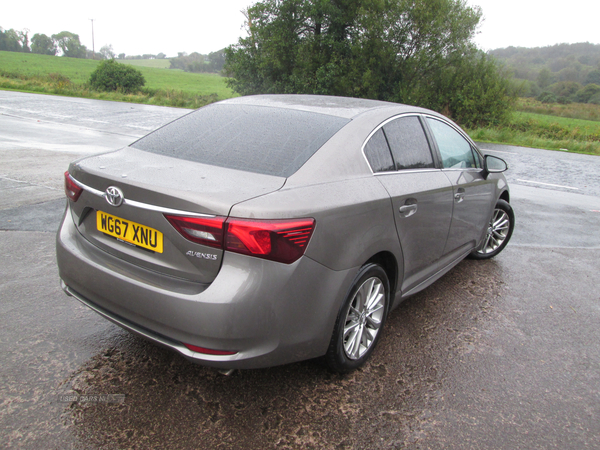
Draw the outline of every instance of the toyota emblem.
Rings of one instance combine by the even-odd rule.
[[[123,203],[124,197],[122,192],[118,187],[111,186],[106,189],[104,196],[106,200],[111,206],[118,207]]]

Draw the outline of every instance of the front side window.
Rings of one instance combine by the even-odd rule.
[[[442,159],[443,168],[475,168],[479,167],[479,158],[475,156],[471,144],[453,128],[447,124],[439,120],[428,117],[427,122],[436,140]]]

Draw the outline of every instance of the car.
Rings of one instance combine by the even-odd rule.
[[[504,172],[508,165],[499,158],[484,154],[455,123],[435,112],[423,108],[373,100],[309,95],[260,95],[228,99],[193,111],[122,149],[81,159],[70,164],[65,176],[67,206],[56,240],[59,273],[64,291],[119,326],[176,351],[192,361],[223,370],[261,368],[321,357],[333,371],[346,372],[362,366],[375,350],[389,312],[407,298],[430,285],[467,256],[482,260],[499,254],[510,240],[515,221]]]

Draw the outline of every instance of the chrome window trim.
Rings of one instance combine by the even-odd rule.
[[[409,169],[393,170],[395,171],[377,172],[372,175],[378,176],[393,175],[408,173],[434,172],[438,172],[442,169],[437,168],[433,167],[435,168],[427,168]]]
[[[469,168],[442,168],[438,170],[447,171],[469,171],[478,172],[482,170],[481,168],[467,167]]]
[[[372,175],[385,174],[403,172],[409,170],[423,170],[421,169],[400,169],[402,170],[395,169],[391,171],[383,172],[374,172],[367,158],[365,153],[365,149],[366,145],[374,134],[380,129],[388,123],[394,120],[404,117],[408,117],[412,116],[421,117],[422,113],[402,113],[391,117],[387,119],[381,123],[369,134],[365,140],[362,145],[361,150],[363,157],[367,164],[370,170]]]
[[[477,146],[472,140],[465,132],[452,122],[446,118],[444,118],[430,114],[425,113],[422,117],[429,118],[440,121],[446,124],[452,128],[465,139],[469,143],[474,147],[476,148]]]
[[[162,207],[132,200],[124,199],[122,204],[141,209],[167,214],[196,217],[201,217],[212,218],[217,216],[215,215],[192,212]],[[80,188],[98,197],[105,198],[106,193],[86,185],[79,181],[69,174],[70,179]]]

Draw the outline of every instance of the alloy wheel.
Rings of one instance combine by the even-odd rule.
[[[483,254],[491,253],[500,247],[507,238],[510,228],[510,218],[506,211],[496,207],[488,228],[484,243],[478,251],[478,253]]]
[[[352,360],[356,360],[362,357],[369,349],[372,345],[381,327],[385,306],[385,299],[386,297],[384,285],[380,279],[376,277],[371,277],[366,280],[357,291],[351,303],[347,313],[343,333],[343,345],[346,356]]]

